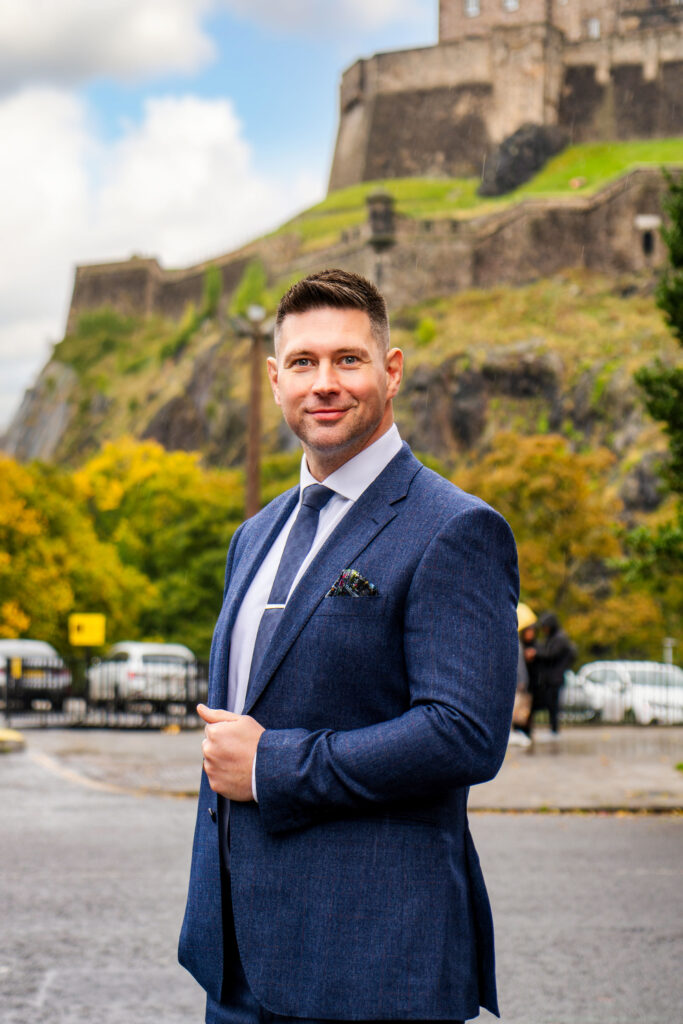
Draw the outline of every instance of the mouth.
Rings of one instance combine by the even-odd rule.
[[[322,407],[324,408],[313,409],[308,411],[308,414],[320,422],[334,422],[342,418],[348,410],[348,408],[332,408]]]

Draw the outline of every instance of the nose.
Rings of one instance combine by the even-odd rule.
[[[319,394],[329,394],[338,392],[340,389],[339,382],[333,365],[331,361],[321,360],[318,365],[317,370],[313,384],[313,391]]]

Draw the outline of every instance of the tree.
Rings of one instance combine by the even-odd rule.
[[[266,271],[260,259],[253,259],[248,263],[236,288],[230,304],[230,310],[232,314],[245,317],[250,306],[257,305],[264,307],[268,312],[273,305],[273,300],[268,291]]]
[[[142,610],[138,622],[139,632],[147,638],[187,643],[198,656],[208,655],[213,627],[220,606],[224,577],[225,558],[230,539],[242,519],[243,489],[239,472],[203,469],[197,453],[167,452],[157,443],[124,439],[107,445],[76,474],[76,487],[91,515],[99,538],[114,544],[122,561],[145,575],[157,589],[158,601]]]
[[[222,291],[222,277],[219,267],[215,265],[210,265],[205,272],[203,284],[203,291],[199,317],[200,319],[211,318],[217,314]]]
[[[652,529],[641,526],[627,536],[628,560],[623,564],[630,579],[644,581],[662,603],[672,625],[680,629],[680,616],[683,611],[683,598],[680,586],[671,593],[671,579],[679,579],[683,566],[683,439],[683,365],[666,366],[660,361],[637,372],[635,379],[642,389],[647,410],[654,419],[660,421],[669,439],[669,458],[665,473],[671,490],[678,498],[671,518]],[[674,336],[683,346],[683,175],[676,179],[667,173],[669,189],[663,205],[669,221],[660,229],[667,248],[666,266],[657,286],[656,300]]]
[[[573,452],[566,439],[555,435],[520,436],[504,432],[493,439],[490,452],[474,466],[457,476],[456,483],[482,497],[506,517],[517,539],[523,599],[536,610],[555,610],[585,654],[610,651],[616,654],[654,652],[662,631],[661,617],[656,602],[641,588],[629,585],[611,563],[622,554],[618,536],[619,501],[609,489],[607,476],[614,457],[605,449],[583,453]]]
[[[124,565],[114,544],[98,539],[90,519],[81,506],[71,476],[58,468],[35,463],[25,467],[6,457],[0,457],[0,636],[27,636],[48,641],[64,652],[68,649],[67,626],[68,615],[74,611],[101,612],[107,616],[109,636],[136,635],[137,622],[146,607],[155,600],[155,590],[146,577],[134,567]]]
[[[678,494],[683,494],[683,365],[668,367],[657,361],[653,366],[645,367],[636,374],[636,380],[643,391],[646,408],[653,418],[661,422],[669,438],[669,449],[670,459],[667,474],[672,490]],[[669,222],[660,229],[667,248],[667,263],[657,286],[656,301],[674,335],[683,346],[683,175],[676,180],[668,173],[669,190],[663,204]]]

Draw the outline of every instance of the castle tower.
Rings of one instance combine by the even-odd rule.
[[[357,62],[343,74],[340,92],[340,123],[330,179],[330,190],[364,181],[409,176],[477,176],[492,150],[524,123],[562,126],[571,142],[683,135],[683,3],[678,0],[439,0],[439,41],[436,46],[377,55]]]

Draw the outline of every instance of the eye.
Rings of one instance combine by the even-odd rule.
[[[307,357],[298,357],[292,361],[291,366],[296,367],[307,367],[311,365],[311,360]]]
[[[353,355],[344,355],[341,361],[343,365],[354,365],[359,362],[358,356]]]

